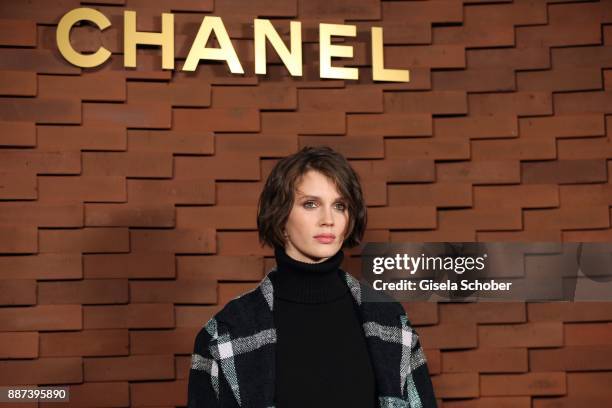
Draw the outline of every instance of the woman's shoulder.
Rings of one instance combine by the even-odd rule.
[[[359,305],[365,318],[371,320],[384,324],[393,325],[397,323],[399,317],[404,317],[409,324],[405,310],[401,303],[388,294],[382,291],[376,290],[367,282],[363,280],[359,280],[347,272],[343,272],[347,275],[347,282],[353,293],[355,299]]]
[[[200,332],[204,331],[210,333],[212,338],[216,338],[221,333],[231,332],[233,336],[246,336],[269,326],[272,321],[269,303],[266,294],[269,281],[266,276],[256,287],[230,300],[215,314],[205,323]]]

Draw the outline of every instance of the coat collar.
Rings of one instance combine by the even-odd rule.
[[[220,375],[224,375],[231,388],[236,401],[240,407],[251,407],[250,401],[264,400],[262,407],[274,408],[276,332],[273,319],[274,303],[274,289],[270,274],[278,273],[275,267],[262,280],[256,288],[230,301],[216,316],[217,328],[209,347],[211,354],[219,363]],[[359,313],[375,375],[380,408],[409,408],[406,399],[406,371],[413,342],[411,329],[401,305],[359,281],[346,272],[341,270]],[[236,363],[234,356],[240,353],[250,353],[248,365]],[[266,367],[253,373],[253,367]]]

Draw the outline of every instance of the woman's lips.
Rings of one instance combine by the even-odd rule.
[[[335,240],[335,236],[333,235],[319,235],[314,237],[319,243],[326,244],[332,243]]]

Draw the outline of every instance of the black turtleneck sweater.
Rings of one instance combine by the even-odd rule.
[[[270,277],[274,286],[274,322],[277,330],[275,399],[277,408],[316,408],[333,407],[372,408],[377,406],[374,375],[356,305],[339,268],[343,258],[342,250],[322,263],[306,263],[295,260],[287,255],[283,249],[276,248],[277,273]]]

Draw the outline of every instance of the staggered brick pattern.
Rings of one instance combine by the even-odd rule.
[[[612,241],[612,1],[478,0],[396,1],[362,0],[184,0],[0,1],[0,6],[0,338],[0,384],[70,384],[72,405],[85,404],[98,407],[185,406],[188,368],[195,335],[204,322],[230,299],[255,286],[273,264],[272,252],[258,245],[255,220],[257,197],[275,161],[309,144],[332,145],[348,157],[363,180],[370,217],[367,241]],[[456,304],[413,303],[405,305],[422,338],[440,405],[450,408],[611,406],[612,396],[612,305],[603,303],[549,304],[500,303]],[[159,30],[161,12],[175,13],[177,69],[183,63],[204,14],[221,15],[247,74],[233,76],[224,64],[202,63],[194,73],[163,71],[158,48],[139,49],[137,70],[123,68],[122,14],[125,9],[137,10],[139,30]],[[270,18],[286,40],[290,20],[303,22],[304,77],[292,78],[273,51],[267,77],[253,75],[252,19],[258,16]],[[81,5],[100,9],[114,24],[103,33],[86,24],[73,30],[72,41],[79,50],[92,51],[102,44],[114,53],[100,69],[80,70],[60,56],[55,41],[56,24],[64,13]],[[318,76],[318,28],[319,22],[357,24],[359,37],[345,41],[355,47],[355,59],[335,63],[360,67],[359,81],[321,80]],[[371,82],[369,27],[384,26],[386,66],[412,70],[409,84]],[[353,250],[345,266],[355,272],[358,250]]]

